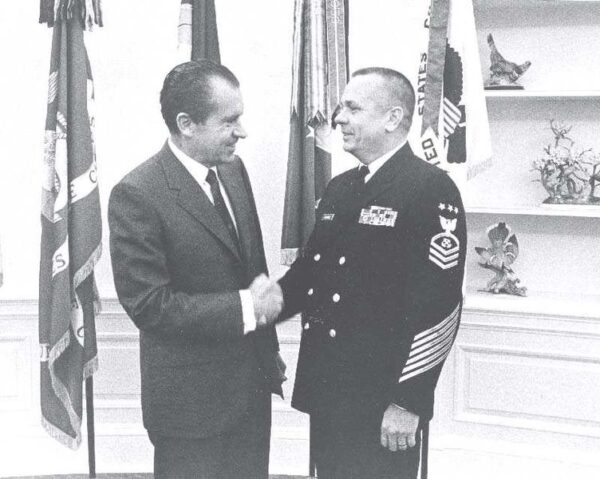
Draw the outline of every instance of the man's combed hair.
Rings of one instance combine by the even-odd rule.
[[[233,73],[225,66],[203,59],[204,60],[186,62],[176,66],[168,73],[164,81],[160,96],[161,112],[170,133],[179,134],[176,118],[179,113],[187,113],[195,123],[204,123],[213,110],[211,79],[216,78],[224,80],[234,87],[239,88],[239,82]]]
[[[390,88],[389,91],[393,101],[398,103],[404,108],[405,112],[403,123],[407,124],[410,127],[415,106],[415,92],[411,83],[404,74],[392,69],[381,67],[370,67],[356,70],[351,77],[366,75],[377,75],[388,83]]]

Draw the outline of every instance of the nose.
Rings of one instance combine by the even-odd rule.
[[[346,112],[345,108],[341,105],[339,105],[335,110],[332,117],[332,122],[334,126],[341,125],[343,125],[347,123],[347,119]]]
[[[239,123],[234,130],[234,134],[238,139],[242,139],[247,137],[247,133],[246,131],[241,124],[242,123]]]

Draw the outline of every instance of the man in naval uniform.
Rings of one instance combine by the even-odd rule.
[[[400,73],[386,68],[369,68],[356,71],[345,89],[336,122],[341,128],[345,150],[354,155],[362,165],[332,179],[317,207],[315,228],[302,255],[280,281],[284,296],[284,317],[303,311],[302,334],[292,406],[311,415],[313,450],[319,479],[386,478],[416,478],[418,472],[420,431],[432,417],[436,382],[456,336],[461,312],[466,240],[465,213],[459,191],[446,173],[415,156],[407,142],[416,98],[410,82]]]

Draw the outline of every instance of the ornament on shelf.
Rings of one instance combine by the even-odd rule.
[[[600,205],[600,198],[596,196],[600,189],[600,155],[594,153],[591,148],[580,150],[575,148],[575,142],[568,136],[572,128],[550,120],[550,126],[554,136],[554,143],[542,148],[545,153],[543,157],[533,161],[532,171],[539,171],[540,178],[534,181],[540,181],[549,195],[544,201],[545,204]]]
[[[478,264],[483,268],[491,270],[496,274],[486,285],[485,291],[497,294],[502,293],[520,296],[526,296],[527,288],[518,286],[520,281],[516,276],[511,266],[515,261],[519,253],[519,248],[517,238],[515,234],[511,234],[510,227],[503,222],[492,225],[487,229],[487,235],[490,241],[491,246],[487,248],[481,247],[475,247],[476,251],[484,262]]]
[[[520,64],[512,62],[506,60],[498,51],[491,33],[487,36],[487,41],[490,48],[490,76],[485,82],[485,89],[523,89],[523,86],[518,83],[518,79],[526,72],[531,65],[530,60]]]

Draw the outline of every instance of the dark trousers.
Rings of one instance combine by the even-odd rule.
[[[154,445],[154,479],[268,479],[268,473],[271,419],[271,402],[270,393],[260,391],[254,404],[234,428],[216,436],[198,439],[159,436],[151,435],[150,439]]]
[[[392,452],[382,447],[380,443],[380,430],[382,414],[359,417],[350,417],[334,411],[327,414],[311,414],[312,442],[311,448],[313,452],[318,476],[319,479],[417,479],[420,454],[420,441],[416,446],[405,451]]]

